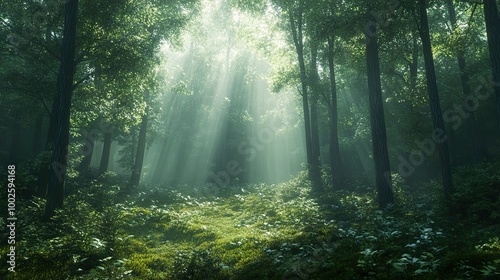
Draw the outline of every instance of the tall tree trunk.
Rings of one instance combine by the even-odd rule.
[[[303,33],[303,13],[304,7],[303,0],[299,0],[299,9],[296,20],[294,16],[293,10],[289,9],[289,19],[292,31],[292,35],[298,59],[300,75],[302,94],[305,134],[308,169],[309,177],[313,183],[314,190],[318,192],[321,188],[319,184],[318,171],[315,167],[313,158],[314,158],[312,146],[310,117],[308,100],[307,81],[306,70],[304,58]]]
[[[414,30],[412,33],[412,45],[411,58],[409,61],[409,89],[410,97],[405,101],[407,111],[409,115],[414,115],[413,101],[418,93],[417,88],[418,71],[419,53],[420,51],[418,41],[418,32]],[[408,129],[407,133],[411,133],[411,131],[416,123],[410,123],[407,128]]]
[[[37,156],[41,149],[41,138],[43,126],[43,117],[41,114],[37,120],[35,125],[33,138],[32,147],[32,152],[33,156]]]
[[[311,48],[310,75],[310,79],[311,111],[310,119],[311,121],[311,150],[312,154],[311,171],[311,177],[315,191],[322,191],[321,174],[320,147],[319,131],[318,122],[318,95],[320,94],[318,70],[317,69],[317,44],[311,39]]]
[[[80,163],[79,166],[79,171],[83,171],[88,169],[92,160],[92,158],[94,147],[95,141],[93,135],[87,135],[89,136],[85,138],[85,145],[84,149],[85,153],[84,157]]]
[[[130,162],[130,166],[128,166],[130,169],[131,171],[134,167],[135,163],[135,159],[137,148],[137,127],[135,126],[131,128],[131,133],[132,137],[131,142],[130,156],[131,160]]]
[[[50,158],[48,155],[49,152],[52,152],[55,135],[55,130],[56,122],[54,121],[57,117],[57,110],[59,107],[59,98],[55,97],[53,100],[50,115],[49,125],[48,130],[45,141],[45,152],[48,152],[42,158],[40,164],[38,172],[37,183],[38,190],[37,192],[39,197],[45,198],[47,191],[49,178],[50,168]],[[46,28],[45,36],[45,40],[48,45],[50,45],[51,35],[52,29],[53,31],[53,26],[49,23]]]
[[[49,175],[49,183],[47,191],[47,198],[45,212],[45,217],[52,217],[56,208],[62,208],[63,202],[69,140],[70,115],[70,111],[73,86],[73,78],[75,69],[76,32],[77,20],[78,0],[67,0],[65,6],[65,12],[63,36],[63,40],[61,50],[61,60],[57,84],[57,94],[55,98],[58,99],[55,119],[50,119],[55,125],[55,129],[53,149],[51,160],[51,169]]]
[[[167,162],[167,149],[169,142],[169,138],[165,139],[161,146],[161,149],[159,153],[158,161],[155,165],[155,169],[153,175],[153,183],[157,184],[161,183],[164,178],[163,179],[163,174],[164,174],[168,167]]]
[[[103,149],[99,168],[99,174],[103,174],[104,173],[108,170],[110,154],[112,141],[113,139],[112,133],[108,132],[104,133]]]
[[[139,137],[138,141],[137,150],[135,158],[135,163],[132,172],[131,176],[130,181],[131,186],[138,186],[140,182],[140,178],[141,176],[144,158],[146,146],[146,141],[148,122],[148,118],[147,114],[143,115],[139,133]]]
[[[18,118],[16,118],[13,123],[12,128],[13,133],[12,134],[10,149],[9,160],[9,164],[17,164],[17,162],[19,158],[19,152],[21,149],[20,142],[22,138],[21,137],[21,127],[20,122]]]
[[[418,66],[419,50],[417,34],[418,33],[414,32],[412,34],[412,47],[411,60],[409,65],[410,79],[410,89],[412,93],[412,95],[416,92],[416,88],[418,75]]]
[[[318,70],[317,67],[317,53],[318,51],[316,42],[311,42],[311,56],[310,67],[311,75],[310,73],[311,97],[311,136],[312,146],[313,160],[313,164],[321,166],[320,155],[320,141],[319,137],[318,116],[318,102],[320,91]]]
[[[484,11],[486,27],[488,42],[491,64],[492,64],[493,83],[496,98],[497,112],[497,119],[500,132],[500,22],[496,0],[483,0],[484,7]]]
[[[47,192],[49,177],[50,168],[47,166],[49,161],[50,163],[50,159],[47,161],[45,161],[45,157],[49,158],[48,157],[48,156],[44,154],[44,158],[43,158],[38,171],[37,186],[37,196],[45,199]]]
[[[373,155],[375,166],[376,185],[378,196],[378,203],[381,208],[385,208],[390,204],[394,203],[391,179],[391,173],[388,153],[386,131],[382,97],[378,48],[376,33],[376,24],[374,18],[368,23],[366,52],[369,99],[370,107],[372,141],[373,149]]]
[[[457,55],[457,60],[460,72],[461,83],[464,97],[468,97],[472,95],[472,91],[470,85],[470,79],[469,74],[467,70],[465,56],[465,46],[458,46]],[[473,163],[478,163],[481,157],[477,142],[476,134],[476,130],[477,124],[476,124],[474,112],[468,112],[471,114],[467,120],[468,131],[468,135],[470,143],[470,155]],[[451,25],[454,32],[457,27],[457,23],[456,14],[455,8],[453,4],[453,0],[447,0],[447,6],[449,14]]]
[[[334,65],[334,36],[328,36],[328,57],[329,75],[331,95],[330,112],[330,154],[331,160],[330,162],[332,174],[332,186],[338,186],[343,184],[342,167],[342,163],[341,159],[339,143],[338,126],[338,113],[336,79]]]
[[[50,166],[50,157],[47,156],[42,158],[39,169],[38,174],[37,182],[38,188],[38,196],[44,198],[47,192],[48,184],[49,180]],[[59,98],[55,97],[53,101],[50,117],[48,132],[46,138],[45,146],[45,150],[47,153],[53,151],[53,146],[55,138],[55,130],[56,124],[55,120],[57,117],[57,108],[59,108]]]
[[[419,0],[420,28],[420,34],[422,42],[426,73],[427,85],[429,93],[429,99],[433,125],[433,130],[432,135],[433,143],[437,145],[438,149],[442,174],[442,178],[445,195],[447,198],[453,193],[453,189],[451,166],[448,144],[448,136],[446,134],[443,119],[438,92],[432,51],[426,7],[426,0]]]

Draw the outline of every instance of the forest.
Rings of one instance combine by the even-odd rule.
[[[0,189],[0,279],[52,280],[65,279],[207,280],[438,279],[500,279],[500,0],[122,0],[0,0]]]

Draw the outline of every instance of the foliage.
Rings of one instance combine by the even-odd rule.
[[[457,184],[456,191],[453,195],[449,204],[450,210],[462,219],[467,219],[474,222],[495,224],[500,222],[500,177],[498,173],[500,166],[499,164],[493,164],[485,163],[477,166],[465,166],[458,169],[454,179]]]
[[[395,178],[395,185],[402,190],[396,192],[398,200],[405,202],[383,211],[378,209],[373,190],[360,187],[356,192],[334,191],[329,199],[320,203],[309,197],[310,183],[301,175],[288,182],[275,185],[242,185],[238,191],[234,189],[220,197],[196,197],[184,194],[183,190],[165,186],[139,190],[128,195],[119,195],[120,179],[109,174],[100,178],[91,180],[70,180],[70,185],[78,186],[78,190],[68,197],[65,207],[48,222],[42,222],[44,200],[36,198],[20,202],[18,219],[22,224],[19,267],[17,275],[20,279],[42,277],[54,279],[292,279],[331,279],[331,275],[338,275],[339,279],[445,279],[493,277],[500,272],[500,243],[496,234],[499,226],[490,224],[483,226],[468,218],[453,223],[438,206],[439,198],[430,194],[439,192],[435,183],[411,188]],[[470,185],[482,180],[473,176],[468,176]],[[492,175],[499,173],[493,167],[484,169]],[[58,267],[46,266],[46,262],[55,263]],[[2,254],[7,247],[2,246]]]
[[[45,199],[35,196],[39,166],[49,158],[50,152],[41,152],[39,138],[44,138],[56,83],[63,18],[63,1],[4,1],[0,2],[1,61],[0,76],[4,82],[0,88],[1,111],[0,163],[33,157],[16,165],[17,275],[0,270],[0,279],[333,279],[497,279],[500,274],[500,180],[499,145],[494,101],[478,98],[487,94],[490,73],[483,17],[469,1],[427,1],[435,62],[455,176],[455,193],[446,201],[439,184],[423,180],[439,173],[435,142],[429,143],[430,120],[418,31],[412,8],[416,1],[315,1],[171,0],[80,1],[75,93],[72,105],[70,154],[64,206],[49,221],[43,216]],[[298,92],[310,89],[318,98],[320,159],[325,166],[329,161],[329,133],[332,123],[327,39],[332,39],[338,96],[338,125],[344,181],[332,185],[332,169],[323,168],[322,180],[326,191],[311,196],[311,184],[304,171],[275,183],[254,183],[261,174],[284,173],[295,174],[298,169],[285,159],[303,160],[301,111]],[[372,16],[377,19],[384,109],[392,168],[402,174],[391,174],[396,203],[380,211],[373,186],[365,53],[365,21]],[[98,173],[94,168],[76,170],[88,142],[99,143],[101,135],[112,130],[113,140],[119,143],[122,167],[129,172],[136,160],[139,124],[146,113],[149,120],[148,145],[160,138],[165,141],[149,152],[159,163],[144,168],[153,183],[145,183],[131,190],[126,177],[112,172]],[[449,28],[447,2],[457,6],[457,25]],[[463,97],[463,83],[456,82],[466,74],[475,96]],[[317,65],[300,65],[297,56],[313,62],[312,47],[317,46]],[[415,172],[401,173],[402,159],[414,162]],[[293,35],[300,31],[300,54],[294,52]],[[4,237],[0,242],[1,261],[10,249]],[[6,218],[0,218],[0,236],[8,236]],[[207,177],[223,183],[226,174],[240,172],[222,184],[207,183]],[[464,54],[466,69],[457,68],[457,54]],[[0,192],[0,208],[7,209],[6,192]],[[315,77],[310,70],[318,67],[319,85],[310,83]],[[486,162],[464,167],[480,158]],[[305,68],[306,77],[300,77],[299,68]],[[301,79],[310,82],[299,90]],[[200,1],[206,10],[198,14]],[[178,53],[185,40],[186,51]],[[113,125],[98,128],[100,122]],[[474,150],[473,139],[481,150]],[[0,177],[8,177],[3,168]],[[468,120],[476,127],[465,126]],[[0,185],[5,190],[6,179]]]
[[[197,280],[212,279],[216,280],[221,279],[227,279],[223,272],[223,265],[218,257],[213,257],[210,252],[211,251],[205,250],[207,251],[179,252],[174,261],[172,274],[169,279],[176,280]]]

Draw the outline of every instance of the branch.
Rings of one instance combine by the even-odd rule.
[[[92,71],[86,75],[81,79],[76,82],[73,86],[73,90],[75,90],[78,86],[84,82],[91,76],[96,72],[94,71]]]
[[[50,119],[51,114],[51,110],[48,109],[48,107],[43,99],[41,97],[39,98],[41,101],[43,106],[47,113]]]
[[[324,90],[321,90],[321,95],[323,98],[325,103],[326,103],[328,108],[330,112],[333,112],[333,109],[330,102],[330,98],[326,95]]]
[[[303,92],[301,91],[299,86],[297,84],[297,90],[299,94],[299,95],[303,96]]]

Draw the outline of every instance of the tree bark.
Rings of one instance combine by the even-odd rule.
[[[472,91],[470,85],[470,79],[469,74],[467,70],[465,56],[465,46],[458,46],[457,55],[457,60],[460,72],[461,83],[464,97],[468,97],[472,95]],[[476,126],[475,116],[474,112],[468,112],[471,114],[467,120],[467,124],[469,132],[468,135],[470,143],[470,155],[473,163],[477,163],[480,161],[481,157],[477,142],[476,135],[477,135],[476,130],[477,124]],[[453,0],[447,0],[447,6],[449,14],[450,20],[451,25],[454,32],[457,27],[457,23],[456,14],[455,8],[453,4]]]
[[[37,156],[41,149],[41,139],[43,124],[43,116],[40,116],[37,120],[35,125],[33,138],[32,147],[32,152],[33,156]]]
[[[19,152],[21,149],[20,145],[21,137],[21,127],[19,119],[16,118],[13,123],[12,128],[13,133],[12,135],[10,149],[9,160],[9,164],[17,164],[17,163],[19,156]]]
[[[490,57],[491,62],[492,66],[493,82],[494,91],[496,99],[497,111],[497,117],[499,132],[500,130],[500,20],[496,0],[483,0],[484,8],[484,12],[487,35]]]
[[[299,0],[299,9],[296,20],[290,7],[289,12],[289,19],[292,31],[292,35],[298,59],[302,93],[302,100],[304,119],[307,161],[308,165],[308,174],[313,184],[313,189],[318,192],[320,189],[318,177],[319,173],[314,164],[311,134],[311,127],[309,107],[306,70],[304,57],[303,34],[303,13],[304,7],[303,0]]]
[[[310,118],[311,124],[311,146],[312,162],[310,163],[311,167],[311,179],[314,187],[314,191],[319,192],[322,190],[321,181],[321,172],[320,149],[319,129],[318,124],[318,102],[320,90],[319,85],[319,78],[317,70],[317,44],[311,39],[311,47],[310,76],[309,80],[311,100],[311,112]]]
[[[330,155],[331,159],[330,163],[331,167],[332,182],[332,186],[338,186],[343,184],[342,167],[342,163],[340,153],[339,141],[338,128],[338,108],[336,83],[336,79],[334,65],[334,36],[328,36],[328,54],[329,78],[331,94],[330,115]]]
[[[53,216],[55,209],[62,208],[63,204],[69,140],[70,114],[71,101],[73,88],[73,79],[75,68],[76,34],[77,20],[78,0],[67,0],[65,6],[65,12],[63,36],[63,40],[61,50],[61,60],[57,84],[57,94],[55,98],[58,99],[56,113],[51,121],[54,125],[54,140],[49,177],[45,215],[48,218]]]
[[[411,60],[409,64],[410,80],[409,85],[410,83],[410,89],[412,93],[412,95],[416,92],[416,88],[418,75],[418,66],[419,50],[417,34],[416,32],[412,32],[412,49]]]
[[[92,157],[95,143],[93,135],[89,135],[89,136],[85,138],[85,148],[84,146],[85,152],[86,154],[82,160],[79,165],[79,170],[82,171],[87,170],[89,167],[92,160]]]
[[[394,203],[391,179],[391,173],[388,153],[386,131],[382,97],[377,37],[376,34],[376,23],[373,18],[367,25],[368,29],[366,33],[367,37],[366,53],[367,63],[368,89],[369,93],[370,113],[373,153],[375,168],[376,185],[378,196],[378,203],[381,208],[385,208],[390,204]]]
[[[50,157],[45,158],[44,156],[40,164],[37,181],[38,189],[38,196],[44,198],[46,195],[48,186],[50,169]],[[55,97],[53,101],[49,124],[48,132],[46,137],[45,148],[45,152],[53,152],[53,147],[55,136],[55,120],[57,117],[57,108],[59,108],[59,98]]]
[[[139,185],[141,176],[144,158],[146,147],[146,141],[148,122],[148,118],[147,113],[142,117],[141,128],[140,126],[139,136],[136,155],[135,158],[135,163],[132,172],[130,180],[130,184],[135,187]]]
[[[319,79],[317,65],[317,53],[318,51],[316,42],[311,42],[311,56],[310,67],[311,75],[310,73],[311,97],[311,140],[312,144],[313,164],[321,167],[320,154],[320,141],[319,137],[318,116],[318,101],[320,92]]]
[[[312,161],[311,135],[310,122],[309,105],[308,98],[307,81],[304,58],[304,51],[302,35],[302,14],[299,15],[299,17],[296,28],[295,20],[293,16],[292,11],[289,11],[290,17],[290,22],[292,30],[292,34],[297,54],[299,65],[300,77],[301,83],[303,107],[304,117],[304,122],[306,139],[306,143],[307,161],[309,165]]]
[[[432,120],[434,129],[432,133],[433,143],[437,145],[440,161],[444,191],[446,197],[449,197],[454,191],[452,180],[451,164],[449,154],[448,141],[444,125],[438,92],[436,77],[433,58],[429,29],[425,0],[419,0],[420,28],[420,36],[422,41],[427,83]],[[440,137],[433,137],[439,134]]]
[[[108,170],[110,154],[112,141],[113,139],[112,133],[108,132],[104,133],[103,149],[99,168],[99,174],[103,174],[104,173]]]

